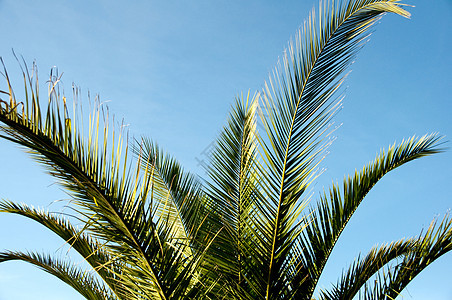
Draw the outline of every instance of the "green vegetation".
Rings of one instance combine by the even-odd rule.
[[[317,171],[328,145],[329,123],[339,104],[335,96],[345,77],[344,73],[365,41],[372,26],[385,12],[409,17],[399,1],[351,0],[347,3],[324,1],[317,16],[313,13],[285,54],[282,61],[261,92],[238,99],[216,143],[208,170],[209,180],[203,182],[183,170],[176,160],[162,151],[157,144],[146,138],[134,142],[129,149],[122,128],[114,128],[106,110],[99,104],[92,110],[88,123],[83,123],[81,106],[70,107],[59,90],[59,77],[51,75],[48,104],[43,110],[39,98],[37,77],[24,71],[25,99],[16,99],[6,69],[4,73],[8,89],[2,92],[0,104],[1,137],[25,148],[71,195],[72,216],[52,213],[4,200],[0,204],[0,211],[24,216],[40,223],[58,235],[85,259],[92,269],[84,270],[68,261],[33,252],[7,251],[0,253],[0,262],[18,260],[29,262],[61,279],[89,299],[312,299],[319,279],[338,238],[367,193],[388,172],[412,160],[440,152],[440,137],[435,135],[411,138],[382,152],[372,163],[345,179],[342,186],[334,184],[315,201],[307,202],[310,185],[319,175]],[[351,299],[357,295],[365,299],[393,299],[428,265],[452,248],[452,220],[447,216],[419,236],[376,247],[355,261],[331,289],[318,291],[317,299]],[[258,121],[265,130],[258,132]]]

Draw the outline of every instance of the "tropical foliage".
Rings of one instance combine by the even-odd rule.
[[[347,2],[323,1],[317,15],[313,12],[285,53],[282,60],[260,93],[239,97],[216,143],[208,170],[209,180],[203,181],[184,171],[176,160],[163,152],[155,142],[146,138],[134,141],[129,150],[127,134],[120,125],[116,127],[105,106],[95,100],[88,122],[84,122],[80,103],[69,106],[59,87],[59,76],[54,70],[50,75],[47,105],[44,110],[39,95],[37,74],[23,63],[24,99],[16,98],[6,68],[3,73],[7,85],[0,102],[1,137],[21,146],[54,177],[70,194],[71,216],[58,214],[4,200],[0,204],[0,211],[24,216],[38,222],[58,235],[86,260],[89,267],[86,271],[74,263],[35,252],[5,251],[0,253],[0,262],[15,260],[26,261],[61,279],[89,299],[312,299],[320,276],[341,233],[367,193],[388,172],[410,161],[439,152],[441,136],[433,135],[410,138],[384,151],[360,171],[345,178],[342,185],[334,184],[309,204],[310,186],[318,176],[318,169],[328,145],[329,123],[338,108],[337,93],[345,77],[345,72],[366,40],[372,26],[386,13],[393,13],[406,17],[410,15],[397,0],[351,0]],[[366,255],[358,257],[331,288],[319,291],[317,297],[323,299],[351,299],[356,296],[366,299],[393,299],[429,264],[452,248],[452,221],[447,215],[437,226],[436,221],[420,236],[375,247]],[[80,97],[75,88],[75,99]]]

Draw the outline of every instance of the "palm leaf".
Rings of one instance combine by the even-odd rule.
[[[392,270],[390,270],[378,290],[379,297],[373,299],[393,299],[398,296],[409,283],[423,270],[441,256],[452,250],[452,219],[447,214],[438,226],[436,219],[432,223],[425,234],[421,234],[417,240],[415,245],[404,257],[402,261]]]
[[[222,229],[218,226],[212,227],[212,220],[205,206],[207,201],[201,184],[195,176],[185,172],[176,160],[162,151],[151,139],[143,138],[139,146],[136,146],[133,150],[141,163],[141,167],[147,175],[147,179],[151,186],[150,204],[156,224],[167,228],[168,236],[167,243],[172,245],[177,251],[182,251],[183,255],[190,263],[181,265],[182,269],[190,269],[189,265],[197,269],[200,263],[204,266],[205,271],[202,275],[198,269],[194,274],[194,280],[199,282],[202,277],[205,286],[213,285],[216,279],[208,283],[205,276],[211,275],[212,267],[208,267],[208,261],[205,254],[208,250],[205,245],[209,245]],[[199,260],[203,257],[202,262]]]
[[[295,45],[290,44],[282,62],[275,71],[265,88],[263,95],[265,116],[263,120],[267,133],[267,138],[262,140],[265,160],[269,175],[264,186],[268,201],[261,204],[260,211],[268,211],[260,220],[265,229],[260,233],[266,245],[261,251],[264,256],[260,260],[264,263],[260,289],[265,288],[263,295],[267,299],[279,297],[301,287],[299,283],[292,282],[287,278],[300,278],[289,273],[297,273],[300,265],[296,266],[291,263],[300,250],[294,249],[295,242],[302,228],[300,223],[301,201],[306,198],[304,194],[315,177],[318,164],[322,160],[321,153],[328,143],[322,141],[328,132],[328,125],[338,106],[338,102],[334,102],[334,96],[344,78],[343,73],[349,66],[362,46],[372,25],[386,12],[393,12],[406,17],[410,15],[401,8],[399,1],[357,0],[346,3],[342,2],[326,1],[320,7],[319,18],[317,22],[313,13],[296,38]]]
[[[329,257],[340,235],[363,199],[371,189],[385,174],[406,163],[425,156],[440,152],[438,145],[441,138],[436,135],[430,135],[419,138],[414,137],[397,145],[393,145],[386,151],[382,151],[377,158],[360,172],[356,171],[354,175],[344,179],[342,191],[337,184],[333,184],[328,193],[324,193],[319,203],[311,210],[312,220],[307,226],[300,241],[300,247],[305,250],[297,262],[304,265],[305,270],[300,274],[304,280],[302,286],[305,291],[310,291],[311,296],[318,280]]]
[[[66,98],[59,93],[58,76],[51,74],[49,86],[49,104],[46,112],[42,114],[38,98],[38,83],[24,73],[24,79],[27,89],[26,98],[22,103],[16,100],[5,68],[4,74],[10,89],[7,93],[9,99],[0,103],[0,121],[6,125],[0,126],[1,136],[26,148],[36,160],[46,166],[51,174],[70,192],[81,218],[85,218],[87,232],[98,238],[106,247],[113,257],[121,255],[128,257],[129,262],[124,266],[133,277],[127,278],[122,275],[122,284],[141,295],[165,299],[179,293],[184,293],[183,289],[192,287],[192,273],[181,271],[187,263],[187,258],[182,257],[183,250],[166,242],[172,236],[165,226],[157,226],[152,217],[152,212],[147,200],[150,190],[149,176],[140,171],[139,164],[131,168],[128,163],[127,147],[121,134],[109,128],[108,111],[98,104],[94,106],[88,125],[88,139],[83,138],[84,125],[79,106],[74,106],[72,117],[66,104]],[[175,291],[172,287],[176,279],[181,283]]]
[[[384,246],[379,249],[372,249],[370,253],[362,260],[358,259],[342,277],[338,283],[331,291],[323,293],[322,299],[351,299],[356,295],[360,295],[360,299],[394,299],[399,296],[405,287],[423,270],[441,256],[452,250],[452,221],[447,214],[438,227],[436,219],[434,220],[425,233],[421,233],[419,237],[404,241],[399,241],[388,246]],[[369,282],[370,278],[374,283]]]
[[[214,228],[224,228],[215,240],[209,257],[212,261],[212,266],[216,266],[223,276],[234,286],[233,291],[242,290],[246,295],[247,277],[247,264],[252,264],[249,241],[254,234],[249,227],[249,213],[257,191],[258,172],[257,157],[256,114],[258,94],[251,98],[249,92],[246,97],[238,98],[230,114],[227,124],[223,129],[211,153],[210,167],[207,169],[210,180],[207,184],[211,212],[219,222]],[[245,299],[243,294],[240,298]]]
[[[344,273],[342,277],[335,286],[328,291],[321,291],[321,299],[326,299],[330,300],[337,299],[352,299],[357,295],[360,290],[368,284],[369,279],[373,277],[381,269],[394,260],[407,254],[414,245],[414,241],[410,239],[408,240],[402,240],[378,247],[374,247],[364,258],[358,257],[351,266],[348,271]]]
[[[91,266],[109,287],[112,293],[118,295],[123,294],[127,291],[122,290],[117,277],[117,274],[121,273],[121,265],[117,264],[122,261],[122,257],[113,258],[104,250],[102,245],[97,240],[86,234],[82,230],[78,230],[72,226],[68,220],[46,212],[32,208],[26,205],[16,204],[8,201],[0,202],[0,212],[4,212],[16,214],[29,218],[39,223],[49,229],[63,239],[69,246],[80,254]]]
[[[89,273],[81,270],[75,265],[55,259],[50,256],[33,253],[11,252],[0,252],[0,263],[3,262],[17,260],[24,261],[32,264],[49,273],[58,278],[76,290],[87,299],[93,300],[118,299],[107,291],[102,285],[97,282],[96,278]]]
[[[199,234],[200,221],[203,220],[199,216],[204,214],[202,210],[204,197],[200,184],[195,176],[184,172],[180,164],[173,158],[165,154],[158,146],[149,139],[143,138],[139,147],[134,148],[134,153],[138,156],[141,163],[141,167],[149,177],[148,179],[152,186],[152,198],[153,214],[160,217],[160,222],[167,222],[173,231],[175,242],[184,244],[187,251],[187,255],[191,255],[191,249],[190,245],[195,242],[197,233]]]
[[[53,274],[84,293],[86,298],[161,299],[310,299],[332,250],[349,220],[370,189],[388,172],[412,160],[438,152],[439,136],[433,135],[410,139],[382,153],[360,172],[346,178],[342,189],[335,183],[310,210],[305,210],[309,197],[310,184],[317,176],[323,153],[330,143],[331,120],[341,105],[336,93],[340,90],[346,71],[366,41],[373,24],[386,12],[410,17],[398,0],[351,0],[346,2],[332,0],[321,3],[318,19],[313,12],[288,49],[261,94],[238,99],[211,155],[210,180],[204,186],[192,175],[184,171],[176,160],[162,151],[154,142],[145,138],[134,148],[135,162],[130,159],[123,124],[118,129],[109,116],[108,109],[95,99],[88,123],[84,122],[80,103],[71,108],[67,106],[65,97],[60,93],[58,72],[51,71],[47,110],[43,111],[40,105],[37,76],[34,71],[30,75],[26,66],[23,70],[25,97],[22,102],[16,98],[5,68],[8,91],[0,91],[7,99],[0,99],[0,136],[21,146],[49,171],[70,194],[74,217],[86,225],[81,229],[74,228],[68,219],[8,201],[0,202],[0,211],[23,215],[36,221],[53,231],[84,257],[104,282],[70,264],[32,253],[10,252],[0,253],[0,261],[15,260],[27,261]],[[396,297],[407,283],[432,261],[450,250],[452,221],[446,218],[437,229],[433,224],[424,236],[375,248],[364,258],[359,257],[333,289],[321,292],[323,298],[351,298],[361,291],[367,299]],[[256,115],[262,99],[261,117],[267,135],[257,134]],[[390,264],[397,259],[402,259],[393,269]],[[371,278],[378,278],[372,286]],[[77,100],[79,91],[74,89]]]

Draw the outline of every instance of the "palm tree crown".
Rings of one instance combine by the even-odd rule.
[[[16,99],[6,68],[3,73],[7,86],[0,101],[0,136],[25,148],[70,193],[72,214],[68,217],[4,200],[0,204],[0,211],[22,215],[38,222],[58,235],[86,260],[91,270],[85,270],[70,262],[34,252],[6,251],[0,253],[0,261],[21,260],[33,264],[66,282],[87,299],[312,299],[319,279],[336,242],[353,214],[372,187],[388,172],[412,160],[440,152],[440,136],[434,134],[410,138],[381,152],[371,163],[323,192],[317,201],[310,200],[310,186],[319,175],[319,166],[329,145],[330,123],[340,104],[337,95],[350,64],[366,41],[371,27],[386,13],[393,13],[406,17],[410,15],[397,0],[352,0],[348,1],[323,1],[317,14],[312,13],[287,50],[262,91],[238,97],[211,154],[211,160],[207,169],[208,179],[202,180],[184,171],[177,161],[160,149],[155,142],[147,138],[137,139],[129,149],[127,136],[122,127],[115,127],[107,109],[97,101],[86,124],[80,105],[69,106],[59,88],[59,75],[54,72],[50,74],[47,108],[42,110],[35,67],[30,75],[24,62],[25,99]],[[418,273],[452,247],[452,221],[447,215],[439,224],[435,221],[422,235],[375,247],[366,255],[358,257],[331,288],[319,291],[317,297],[323,299],[394,299]]]

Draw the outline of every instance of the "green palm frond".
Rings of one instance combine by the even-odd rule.
[[[415,244],[405,256],[402,261],[382,276],[386,280],[382,280],[377,290],[373,290],[371,294],[374,299],[393,299],[400,295],[404,288],[423,270],[437,259],[446,253],[452,250],[452,219],[447,214],[438,226],[436,219],[432,222],[427,231],[423,234],[421,233]]]
[[[149,139],[143,138],[140,144],[133,149],[143,169],[147,175],[147,179],[150,185],[149,206],[157,226],[161,226],[162,230],[168,233],[167,243],[182,254],[180,259],[184,258],[188,262],[180,263],[181,270],[191,270],[194,280],[193,284],[198,284],[203,277],[204,285],[208,286],[213,283],[206,282],[206,276],[211,273],[212,268],[206,268],[205,273],[198,270],[199,265],[207,266],[206,257],[208,246],[222,229],[218,226],[212,226],[212,221],[206,208],[206,196],[198,179],[194,176],[185,172],[176,160],[162,151],[156,144]]]
[[[34,253],[10,252],[0,252],[0,263],[8,261],[18,260],[30,263],[49,273],[58,278],[76,290],[87,299],[100,300],[107,300],[119,299],[110,293],[98,282],[96,278],[92,276],[89,272],[81,270],[76,265],[72,265],[65,260],[63,261],[53,258],[49,255],[42,255]]]
[[[311,210],[312,220],[307,226],[300,241],[300,247],[304,249],[303,254],[299,259],[299,263],[304,265],[306,269],[303,275],[304,281],[302,285],[305,291],[312,293],[327,261],[340,235],[350,219],[364,198],[371,189],[385,174],[406,163],[418,158],[440,152],[438,146],[441,138],[436,135],[430,135],[417,138],[413,137],[396,146],[394,143],[387,151],[382,151],[378,157],[371,163],[365,167],[359,173],[357,170],[353,176],[348,176],[344,181],[342,191],[337,184],[333,184],[328,193],[324,193],[319,203]]]
[[[261,210],[268,210],[268,216],[262,217],[267,227],[260,234],[266,241],[267,251],[262,253],[267,257],[261,259],[265,264],[265,271],[261,281],[266,290],[264,294],[266,299],[277,298],[299,287],[299,283],[292,282],[288,279],[294,276],[283,271],[292,269],[286,264],[293,260],[292,254],[298,251],[293,249],[294,241],[301,230],[299,221],[304,193],[316,175],[316,170],[322,158],[321,153],[328,143],[323,141],[328,132],[328,124],[338,107],[334,96],[344,78],[344,72],[349,66],[364,42],[372,25],[386,12],[394,12],[403,16],[409,16],[398,1],[358,0],[347,2],[326,1],[321,5],[318,20],[313,12],[296,38],[295,45],[290,44],[281,64],[275,71],[263,93],[265,116],[263,120],[269,138],[262,140],[265,160],[269,175],[264,186],[268,201]]]
[[[433,221],[426,232],[419,235],[419,237],[372,249],[368,255],[362,259],[358,258],[355,262],[330,291],[324,291],[322,294],[322,299],[352,299],[356,294],[362,299],[394,299],[399,296],[405,287],[423,270],[441,256],[452,250],[452,220],[447,214],[439,225],[437,225],[437,219]]]
[[[67,219],[58,217],[54,214],[46,213],[45,211],[32,208],[26,205],[17,204],[7,201],[2,201],[0,204],[0,212],[4,212],[22,215],[39,223],[52,231],[64,240],[69,246],[80,254],[91,266],[103,280],[114,294],[120,294],[120,287],[118,284],[117,274],[121,272],[121,267],[118,263],[122,257],[118,258],[111,257],[103,248],[99,241],[84,233],[83,230],[78,230],[71,225]]]
[[[257,158],[258,145],[256,129],[256,113],[258,102],[258,95],[256,94],[251,98],[249,93],[244,97],[238,98],[230,114],[227,124],[223,129],[210,155],[211,157],[210,166],[207,170],[210,180],[207,184],[211,213],[220,221],[215,227],[224,228],[214,242],[210,256],[212,260],[212,265],[216,265],[226,278],[240,289],[244,289],[247,284],[247,269],[246,265],[251,263],[250,242],[254,235],[250,226],[249,215],[258,191],[256,187],[259,177]]]
[[[360,289],[368,285],[368,280],[389,263],[396,259],[405,255],[410,251],[415,243],[410,239],[408,240],[402,240],[378,247],[374,247],[364,258],[358,257],[351,266],[348,271],[344,273],[338,283],[330,290],[321,291],[321,299],[326,299],[330,300],[337,299],[352,299],[359,293]]]
[[[36,160],[48,168],[50,174],[58,179],[71,195],[80,215],[88,225],[85,230],[100,240],[106,247],[113,257],[120,255],[128,257],[129,261],[125,266],[135,278],[122,277],[123,283],[140,294],[166,299],[175,292],[169,289],[172,285],[172,280],[165,282],[167,276],[178,279],[181,283],[177,293],[182,293],[181,288],[191,286],[191,273],[182,271],[188,259],[181,255],[182,250],[166,241],[172,238],[166,228],[154,222],[150,205],[147,201],[152,186],[149,182],[150,177],[141,171],[138,164],[134,167],[129,166],[127,146],[121,133],[109,128],[108,112],[100,104],[94,105],[88,125],[88,138],[83,137],[84,126],[81,113],[77,111],[79,107],[75,106],[71,117],[66,102],[66,98],[59,93],[58,76],[54,73],[50,75],[48,107],[46,113],[42,112],[38,98],[38,83],[24,72],[24,80],[27,88],[24,102],[16,101],[6,70],[4,74],[9,88],[9,99],[0,103],[0,120],[4,125],[0,129],[3,133],[1,136],[26,148]]]
[[[159,216],[157,222],[166,222],[173,231],[176,245],[180,243],[184,244],[187,251],[191,252],[189,245],[193,245],[199,232],[202,219],[198,217],[204,214],[202,200],[204,198],[201,184],[195,176],[184,172],[180,164],[173,158],[166,154],[154,143],[151,140],[143,138],[140,147],[135,147],[134,152],[138,156],[141,163],[141,167],[149,177],[150,188],[152,192],[150,203],[154,216]]]

